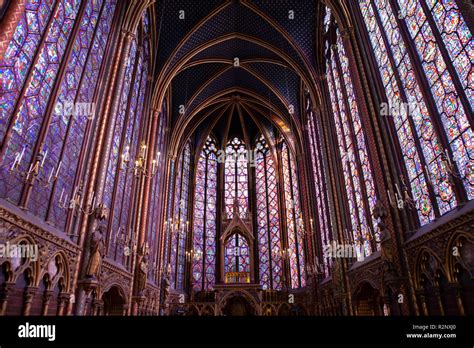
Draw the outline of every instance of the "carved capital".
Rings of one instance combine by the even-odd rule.
[[[27,287],[25,290],[24,297],[26,302],[31,301],[35,294],[37,293],[38,289],[37,287]]]
[[[43,300],[45,304],[49,303],[54,292],[52,290],[49,290],[45,291],[43,295]]]
[[[127,29],[122,29],[121,34],[124,38],[125,40],[129,41],[133,40],[136,36],[135,33],[134,33]]]
[[[12,293],[15,288],[15,283],[5,283],[0,291],[0,301],[4,301],[8,299],[9,295]]]
[[[80,287],[81,285],[85,292],[87,297],[89,296],[92,291],[98,288],[99,283],[97,280],[93,279],[86,279],[79,282],[78,283],[78,284]]]

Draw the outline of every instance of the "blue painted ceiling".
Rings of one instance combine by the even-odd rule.
[[[186,115],[190,115],[208,99],[223,91],[238,88],[253,94],[270,103],[276,108],[283,119],[291,118],[300,119],[301,72],[307,73],[315,64],[314,46],[316,30],[318,0],[227,0],[158,0],[156,4],[158,33],[157,74],[172,79],[170,84],[172,103],[172,123],[176,124],[181,116],[179,112],[179,105],[186,105]],[[289,114],[287,105],[294,105],[295,115]],[[239,59],[240,67],[233,67],[235,57]],[[233,96],[243,93],[233,92]],[[262,127],[272,127],[262,123]],[[184,14],[184,19],[178,18]]]

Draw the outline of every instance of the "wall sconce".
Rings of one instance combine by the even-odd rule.
[[[139,176],[141,174],[149,178],[151,178],[155,176],[157,172],[159,159],[160,159],[160,152],[157,152],[156,157],[152,161],[152,167],[151,171],[147,170],[146,167],[147,151],[148,147],[143,140],[140,145],[138,156],[137,156],[132,165],[130,165],[131,160],[130,149],[129,145],[126,146],[124,151],[121,157],[122,158],[121,167],[122,170],[126,170],[128,169],[133,170],[135,176]]]
[[[62,191],[59,200],[59,207],[63,209],[69,209],[75,211],[81,212],[86,215],[91,215],[95,212],[97,207],[96,200],[95,192],[93,191],[91,196],[88,202],[84,204],[84,196],[80,188],[76,187],[72,196],[69,202],[67,196],[64,196],[64,188]]]
[[[24,146],[21,152],[17,152],[14,160],[10,168],[10,173],[17,173],[26,182],[30,182],[32,185],[36,180],[41,184],[39,185],[46,187],[53,183],[57,180],[62,164],[61,160],[56,168],[52,168],[50,173],[47,179],[40,177],[41,172],[44,166],[45,161],[48,155],[48,150],[45,150],[37,154],[35,161],[31,163],[29,169],[25,171],[19,170],[22,163],[25,153],[27,147]]]
[[[323,266],[320,264],[318,259],[316,257],[313,262],[314,263],[307,263],[306,266],[306,271],[309,276],[311,276],[316,277],[321,274],[324,274]]]
[[[401,191],[400,188],[397,183],[395,186],[396,190],[394,199],[392,199],[392,196],[389,190],[387,190],[387,193],[389,200],[390,205],[394,208],[399,208],[397,209],[402,210],[406,208],[411,208],[415,206],[413,201],[409,195],[408,190],[405,184],[403,177],[401,177],[402,185],[403,185]]]
[[[176,220],[174,223],[172,218],[170,218],[169,221],[165,221],[164,224],[165,232],[170,233],[168,234],[174,235],[176,234],[182,237],[183,237],[188,233],[189,229],[189,221],[186,221],[186,224],[183,224],[183,220]]]
[[[283,260],[289,259],[290,255],[290,248],[283,248],[279,251],[273,252],[273,256],[274,255],[280,256]]]
[[[441,159],[445,166],[448,174],[449,175],[454,178],[459,178],[461,180],[462,176],[456,169],[456,163],[455,159],[451,160],[449,153],[447,149],[445,149],[443,153],[441,155]],[[469,166],[469,161],[467,165]]]
[[[196,251],[192,250],[190,251],[186,251],[185,253],[187,262],[195,261],[199,261],[202,259],[202,255],[203,255],[202,251]]]

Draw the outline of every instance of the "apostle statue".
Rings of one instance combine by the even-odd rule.
[[[145,289],[147,281],[148,269],[148,260],[149,254],[148,247],[149,246],[145,245],[141,253],[142,254],[140,262],[138,263],[137,276],[137,290],[139,295],[142,296]]]
[[[92,235],[90,249],[90,256],[86,271],[86,278],[96,278],[98,275],[105,250],[104,238],[105,230],[105,225],[99,225]]]
[[[163,302],[165,305],[166,308],[167,306],[167,301],[169,297],[170,291],[170,287],[171,283],[170,274],[171,273],[169,267],[168,267],[166,271],[163,274],[162,284],[163,294]]]

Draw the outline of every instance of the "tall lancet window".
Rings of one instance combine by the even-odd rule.
[[[195,178],[194,210],[193,231],[193,248],[190,254],[192,258],[192,276],[193,288],[196,290],[212,290],[215,283],[216,253],[216,245],[217,239],[216,235],[217,201],[217,170],[218,166],[217,159],[217,147],[215,141],[210,137],[208,137],[199,157]]]
[[[143,107],[147,88],[149,51],[148,40],[143,37],[143,25],[140,25],[138,38],[133,41],[127,62],[125,76],[121,89],[119,108],[113,124],[114,134],[111,145],[111,149],[107,165],[107,174],[104,188],[103,203],[110,207],[109,226],[109,232],[107,240],[108,256],[125,265],[130,266],[131,257],[127,250],[132,249],[136,238],[136,232],[133,228],[132,204],[136,189],[136,182],[137,173],[134,167],[137,158],[147,159],[150,151],[145,142],[139,140],[144,138],[142,132],[145,111]]]
[[[161,188],[163,173],[164,144],[165,136],[167,108],[166,102],[163,102],[162,110],[159,116],[157,131],[157,136],[155,142],[155,147],[153,155],[156,160],[155,174],[152,180],[151,201],[149,205],[148,218],[147,242],[150,248],[150,258],[153,263],[149,270],[149,275],[150,279],[155,280],[156,274],[155,270],[158,268],[159,259],[158,244],[159,229],[158,231],[160,213],[164,212],[164,206],[161,204],[163,191]]]
[[[375,251],[379,244],[375,242],[378,237],[378,230],[374,231],[375,228],[373,214],[376,201],[376,196],[372,170],[359,110],[358,102],[356,98],[349,66],[349,61],[341,36],[337,30],[337,40],[330,50],[331,57],[327,64],[327,73],[332,109],[334,115],[339,151],[341,159],[350,218],[352,233],[344,232],[346,242],[352,241],[356,244],[357,256],[359,260]]]
[[[472,85],[474,48],[472,36],[457,6],[455,1],[418,0],[410,1],[375,1],[365,0],[359,2],[361,11],[374,53],[374,59],[380,71],[380,77],[385,89],[388,108],[382,108],[383,116],[390,116],[390,126],[395,130],[405,165],[411,196],[415,203],[421,225],[425,224],[456,207],[460,201],[474,198],[474,154],[472,125],[473,89]],[[459,181],[459,190],[455,190],[455,181]]]
[[[282,288],[282,269],[280,227],[278,200],[278,193],[276,175],[276,168],[273,156],[262,134],[258,140],[255,147],[256,153],[256,184],[257,214],[259,262],[259,269],[260,283],[263,289],[272,289],[277,290]]]
[[[452,177],[460,177],[468,199],[474,199],[474,160],[472,120],[473,94],[472,81],[472,65],[474,61],[474,49],[472,36],[457,6],[455,1],[416,1],[383,2],[377,1],[361,1],[360,6],[383,82],[386,87],[389,105],[407,105],[392,116],[411,183],[411,192],[418,209],[421,225],[454,208],[463,197],[456,197]],[[416,181],[416,177],[422,177],[424,186],[420,186]],[[428,86],[430,90],[424,90],[422,86]]]
[[[42,164],[39,176],[43,183],[49,180],[49,185],[34,184],[27,208],[35,214],[63,231],[68,216],[66,198],[70,199],[79,182],[78,173],[79,159],[84,150],[86,130],[94,120],[94,106],[98,97],[97,85],[117,1],[92,0],[76,1],[64,0],[41,0],[37,1],[25,1],[25,7],[12,38],[0,63],[1,84],[0,89],[0,197],[8,199],[15,204],[19,203],[24,181],[19,172],[27,171],[40,155]],[[58,177],[53,185],[51,178]],[[17,169],[10,172],[10,168]]]
[[[178,176],[176,180],[174,200],[174,214],[173,225],[171,231],[171,257],[170,261],[172,284],[176,289],[183,289],[184,281],[184,274],[186,258],[186,243],[188,232],[190,228],[188,218],[189,191],[190,177],[191,153],[191,147],[189,141],[185,147],[178,165]]]
[[[319,121],[315,116],[312,110],[311,101],[307,95],[306,105],[307,125],[309,140],[314,183],[316,197],[315,206],[316,204],[317,215],[315,220],[311,219],[311,230],[315,230],[320,231],[319,235],[321,241],[322,249],[332,242],[331,229],[328,207],[328,190],[326,178],[326,172],[323,160],[323,144],[321,135],[321,129]],[[329,277],[330,271],[330,267],[332,262],[330,257],[326,257],[322,254],[319,259],[322,261],[324,275]]]
[[[303,233],[304,233],[302,213],[299,189],[299,182],[297,172],[297,166],[294,157],[286,143],[284,143],[282,149],[282,158],[283,180],[285,202],[286,214],[286,224],[288,248],[283,254],[288,257],[290,268],[290,278],[291,288],[295,288],[304,287],[306,282],[304,273],[305,267],[304,238]]]
[[[236,233],[231,235],[226,242],[225,246],[224,273],[237,272],[250,273],[250,251],[248,243],[246,239],[240,233]]]
[[[234,210],[234,203],[237,202],[239,207],[238,211],[241,218],[245,218],[247,216],[248,208],[248,167],[247,148],[241,139],[237,138],[233,138],[226,146],[225,157],[225,209],[227,218],[232,218]]]

